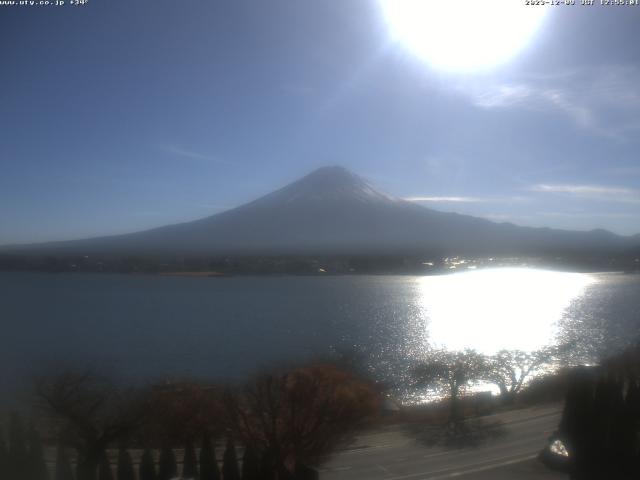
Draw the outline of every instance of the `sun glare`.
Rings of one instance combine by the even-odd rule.
[[[500,268],[458,273],[446,276],[432,276],[419,279],[423,313],[428,320],[428,341],[434,347],[458,350],[473,348],[483,353],[491,354],[501,349],[518,349],[526,351],[533,351],[553,342],[556,324],[572,301],[584,293],[586,287],[595,282],[594,278],[585,274],[560,272],[521,268]]]
[[[455,72],[469,72],[491,68],[509,60],[528,43],[546,16],[547,8],[526,6],[523,1],[509,0],[491,0],[487,1],[471,0],[445,1],[439,0],[380,0],[382,11],[393,37],[435,68]]]

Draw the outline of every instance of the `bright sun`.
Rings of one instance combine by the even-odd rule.
[[[420,57],[436,68],[452,72],[470,72],[486,69],[506,62],[527,44],[544,19],[547,9],[543,6],[525,6],[525,1],[511,0],[379,0],[386,20],[393,36]]]

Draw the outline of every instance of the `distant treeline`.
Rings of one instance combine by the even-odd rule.
[[[313,255],[252,255],[207,257],[185,256],[96,256],[0,254],[0,271],[80,272],[99,273],[138,273],[153,274],[191,272],[208,272],[212,274],[233,275],[288,274],[295,275],[350,274],[420,274],[448,272],[452,270],[473,267],[527,265],[585,271],[616,271],[635,272],[640,271],[640,259],[631,254],[606,256],[583,253],[564,253],[535,256],[471,257],[446,256],[441,253],[426,254],[405,254]],[[465,259],[464,264],[457,265],[451,259]]]

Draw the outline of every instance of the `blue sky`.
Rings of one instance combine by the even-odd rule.
[[[342,165],[367,178],[380,189],[436,209],[461,212],[524,225],[585,229],[601,227],[623,234],[640,233],[640,49],[640,7],[559,7],[551,9],[530,42],[511,60],[481,72],[453,73],[433,68],[392,36],[378,3],[373,0],[220,1],[190,0],[92,0],[84,7],[0,7],[0,244],[84,237],[125,232],[203,217],[249,201],[324,165]]]

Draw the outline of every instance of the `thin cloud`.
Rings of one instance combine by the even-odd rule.
[[[404,200],[415,202],[431,202],[454,203],[474,203],[486,201],[487,200],[477,197],[448,196],[416,196],[414,197],[405,197]]]
[[[481,216],[487,219],[491,220],[495,222],[510,222],[516,220],[521,220],[528,216],[522,215],[516,215],[496,213],[489,213]]]
[[[560,212],[549,211],[545,212],[537,212],[537,215],[547,217],[572,218],[582,218],[586,219],[595,218],[616,218],[625,219],[636,218],[640,219],[640,215],[626,212],[606,212],[602,213],[582,212]]]
[[[506,107],[522,105],[529,101],[535,92],[527,85],[497,85],[472,95],[473,102],[477,106],[489,109],[494,108]]]
[[[499,109],[518,108],[543,112],[558,112],[570,118],[576,126],[610,138],[623,139],[631,138],[640,128],[640,122],[636,121],[640,113],[640,95],[635,87],[640,81],[640,68],[633,66],[612,66],[604,68],[584,68],[553,75],[524,76],[503,82],[490,81],[473,83],[465,82],[458,84],[456,88],[458,92],[468,97],[475,106],[485,109]]]
[[[526,83],[519,84],[491,85],[485,86],[482,90],[470,93],[473,104],[483,109],[512,108],[523,108],[535,111],[555,110],[567,115],[580,127],[591,129],[597,129],[593,113],[588,106],[582,104],[574,98],[576,92],[571,92],[562,88],[537,88]]]
[[[526,201],[527,197],[485,197],[463,196],[412,196],[410,197],[405,197],[404,200],[415,202],[451,203],[496,203],[520,201]]]
[[[158,147],[166,153],[185,158],[193,160],[198,160],[226,164],[232,164],[230,162],[203,154],[202,153],[187,149],[174,145],[162,145]]]
[[[194,205],[197,206],[197,207],[210,210],[215,210],[219,211],[228,210],[234,207],[226,205],[213,204],[199,203]]]
[[[528,190],[541,193],[562,194],[580,198],[606,200],[609,201],[634,202],[632,203],[640,202],[640,191],[629,188],[614,186],[595,185],[583,184],[537,184],[530,187]]]
[[[577,125],[584,128],[598,129],[594,119],[594,114],[588,106],[582,105],[572,97],[567,91],[560,89],[552,90],[545,90],[540,92],[540,97],[548,102],[548,104],[572,118]]]
[[[541,192],[566,193],[583,196],[596,195],[628,195],[637,193],[636,191],[627,188],[606,186],[594,185],[583,185],[561,184],[537,184],[532,187],[531,190]]]

